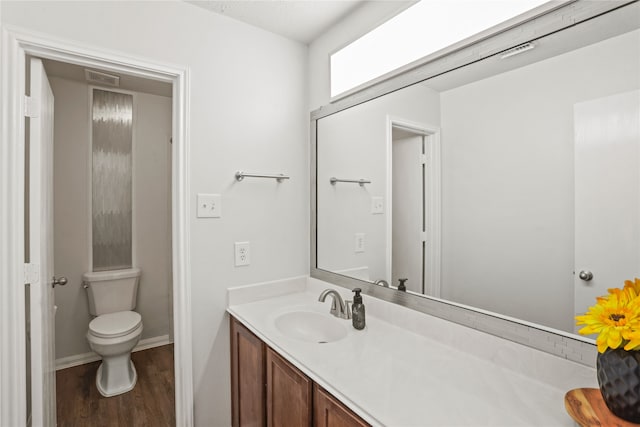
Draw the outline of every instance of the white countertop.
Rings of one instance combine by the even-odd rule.
[[[324,288],[336,289],[346,299],[352,299],[349,290],[306,277],[229,289],[228,311],[271,347],[372,425],[377,426],[575,426],[564,410],[564,395],[569,389],[579,387],[596,387],[595,370],[527,347],[364,295],[367,325],[363,332],[352,329],[350,320],[335,319],[348,325],[348,335],[342,340],[322,344],[300,341],[283,335],[275,326],[274,318],[287,311],[302,310],[328,314],[331,297],[324,303],[318,302],[318,296]]]

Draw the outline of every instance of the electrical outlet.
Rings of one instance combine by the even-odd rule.
[[[356,233],[355,236],[355,252],[358,253],[365,252],[365,234],[363,233]]]
[[[222,211],[221,196],[218,194],[207,194],[199,193],[197,196],[197,218],[220,218],[222,215]]]
[[[384,204],[383,197],[372,197],[371,200],[371,213],[374,214],[383,214],[384,212]]]
[[[235,266],[245,266],[250,264],[250,242],[235,242]]]

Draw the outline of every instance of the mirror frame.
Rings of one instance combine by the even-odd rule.
[[[311,112],[310,117],[311,208],[310,235],[311,239],[310,258],[310,276],[346,288],[360,287],[365,294],[506,339],[591,367],[595,367],[597,351],[593,340],[563,331],[473,307],[424,295],[411,294],[317,268],[317,120],[404,88],[432,77],[454,70],[528,42],[567,28],[629,4],[639,0],[598,1],[574,0],[551,2],[468,39],[426,57],[398,70],[394,74],[381,77],[338,100]]]

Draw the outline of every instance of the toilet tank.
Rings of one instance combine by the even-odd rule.
[[[96,316],[121,311],[129,311],[134,309],[136,305],[138,287],[141,271],[138,267],[129,269],[93,272],[84,273],[82,277],[83,283],[87,289],[90,314]]]

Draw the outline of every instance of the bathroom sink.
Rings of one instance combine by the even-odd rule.
[[[347,322],[343,320],[331,317],[332,316],[309,311],[293,311],[279,315],[275,320],[275,326],[285,336],[303,341],[317,343],[327,343],[337,341],[343,339],[347,334]]]

